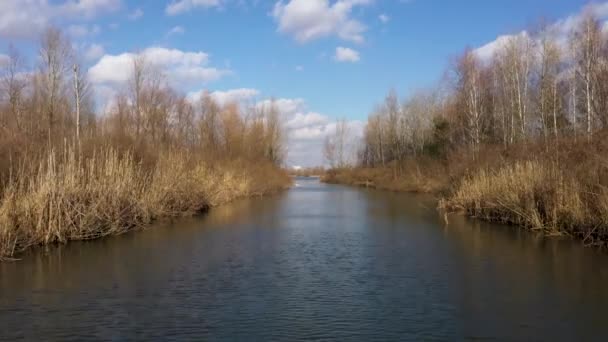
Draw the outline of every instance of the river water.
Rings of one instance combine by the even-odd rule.
[[[513,228],[482,223],[451,215],[448,226],[435,210],[433,201],[424,197],[322,184],[313,179],[298,179],[295,188],[276,196],[243,200],[216,209],[201,217],[160,224],[147,230],[101,240],[31,250],[18,263],[0,263],[0,340],[206,340],[254,341],[291,340],[383,341],[392,340],[604,340],[608,335],[605,316],[608,306],[608,254],[568,240],[545,239]]]

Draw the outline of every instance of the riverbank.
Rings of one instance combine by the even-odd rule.
[[[131,230],[144,228],[153,221],[164,218],[196,214],[241,197],[266,195],[287,188],[292,182],[287,174],[272,163],[241,160],[217,160],[212,163],[182,151],[161,152],[153,165],[145,168],[128,153],[122,155],[112,148],[100,150],[88,157],[77,157],[73,150],[60,154],[53,152],[36,167],[29,170],[27,176],[22,175],[9,181],[0,198],[0,259],[10,259],[32,246],[100,238],[104,236],[122,234]]]
[[[369,187],[385,190],[430,193],[438,198],[438,208],[449,212],[460,213],[487,221],[515,225],[550,236],[565,235],[582,240],[585,244],[603,246],[608,242],[608,171],[603,153],[607,146],[599,137],[591,142],[580,142],[566,141],[554,146],[561,152],[557,154],[546,153],[542,144],[531,144],[507,151],[496,147],[488,147],[481,151],[477,157],[468,157],[455,153],[444,159],[417,158],[387,167],[329,170],[322,179],[324,182]]]
[[[100,238],[144,227],[154,220],[170,217],[195,214],[240,197],[264,195],[287,187],[292,181],[281,167],[286,150],[282,113],[272,99],[249,106],[236,101],[219,101],[208,91],[202,90],[195,98],[174,87],[170,73],[144,53],[131,56],[124,78],[107,96],[98,96],[85,72],[80,74],[80,61],[69,36],[57,28],[49,27],[40,36],[39,56],[34,56],[36,68],[28,70],[26,61],[16,49],[7,58],[0,100],[0,259],[10,259],[32,246]]]
[[[0,300],[4,314],[0,316],[2,326],[0,341],[87,339],[144,340],[186,340],[194,336],[201,340],[254,341],[291,340],[368,341],[433,340],[464,340],[476,337],[499,340],[599,340],[606,328],[602,317],[608,302],[608,255],[566,239],[543,239],[499,226],[452,216],[447,228],[424,195],[371,191],[349,187],[319,184],[317,180],[300,178],[297,186],[279,195],[240,200],[210,210],[204,217],[169,220],[153,224],[149,230],[88,243],[74,242],[58,248],[38,248],[28,251],[21,261],[0,263]],[[125,319],[125,313],[137,313],[137,319]]]
[[[327,170],[321,177],[322,182],[330,184],[340,184],[364,187],[390,191],[404,192],[427,193],[438,194],[446,191],[449,185],[445,176],[445,171],[441,163],[418,160],[411,160],[401,165],[393,164],[394,166],[369,168],[361,167],[335,169]],[[435,168],[435,172],[428,172],[431,167]]]

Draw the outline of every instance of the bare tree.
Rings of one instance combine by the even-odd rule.
[[[552,126],[555,139],[557,139],[557,116],[558,94],[557,92],[561,61],[560,50],[548,26],[544,26],[539,33],[539,44],[538,49],[540,60],[540,64],[538,82],[538,110],[544,139],[547,149],[549,148],[548,136]]]
[[[335,130],[332,135],[327,136],[324,145],[324,154],[325,158],[332,168],[344,168],[349,166],[351,162],[351,157],[350,130],[348,121],[345,119],[341,119],[336,122]]]
[[[53,27],[49,27],[45,32],[42,38],[40,51],[41,67],[41,72],[44,77],[44,83],[43,88],[45,101],[44,105],[46,109],[47,120],[48,142],[51,146],[54,122],[58,119],[56,117],[59,112],[58,104],[65,86],[64,81],[66,77],[72,56],[72,48],[68,39],[63,35],[61,31]]]
[[[8,60],[2,69],[1,74],[1,88],[0,88],[5,95],[9,108],[10,118],[8,117],[2,118],[0,115],[0,125],[5,125],[15,133],[22,131],[22,110],[23,92],[27,85],[24,70],[24,62],[23,58],[15,48],[10,44],[8,51]],[[14,125],[14,127],[8,122],[12,120]]]
[[[323,150],[324,158],[331,168],[336,168],[338,164],[337,159],[336,145],[334,140],[330,136],[326,136],[324,143]]]
[[[134,106],[133,117],[134,115],[136,135],[138,138],[141,134],[143,123],[143,115],[142,110],[143,94],[146,81],[147,72],[145,56],[142,54],[138,54],[132,58],[132,74],[129,82],[131,97]]]
[[[595,114],[594,107],[596,92],[596,86],[598,78],[598,70],[600,62],[600,51],[602,44],[602,36],[599,22],[593,14],[587,13],[574,33],[573,38],[575,43],[576,59],[577,64],[576,69],[583,86],[586,121],[586,133],[589,140],[593,131],[593,122]]]
[[[465,128],[467,132],[468,140],[473,148],[474,154],[478,151],[482,138],[482,130],[484,115],[482,92],[482,83],[481,68],[476,56],[472,51],[468,49],[458,62],[456,68],[456,72],[458,79],[458,93],[460,94],[465,117]]]
[[[82,72],[82,68],[78,63],[74,63],[72,68],[73,74],[73,88],[74,96],[75,118],[75,133],[78,144],[80,144],[80,139],[82,128],[82,110],[84,100],[89,96],[90,90],[89,84],[85,76]]]

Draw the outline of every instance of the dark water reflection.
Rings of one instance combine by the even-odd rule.
[[[298,180],[299,186],[284,194],[268,198],[246,200],[218,208],[205,217],[183,220],[124,236],[33,251],[20,262],[0,264],[0,340],[76,340],[365,340],[604,340],[608,327],[602,318],[608,303],[608,255],[573,242],[542,239],[513,229],[452,217],[446,228],[429,199],[407,195],[323,185],[313,180]]]

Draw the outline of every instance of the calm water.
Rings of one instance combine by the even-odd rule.
[[[545,240],[517,230],[451,217],[447,228],[433,208],[433,202],[421,197],[320,184],[315,180],[300,180],[294,189],[274,197],[241,201],[212,211],[207,216],[160,225],[150,230],[98,241],[79,243],[29,252],[21,262],[0,264],[0,340],[259,340],[367,340],[605,340],[608,336],[608,255],[569,241]]]

